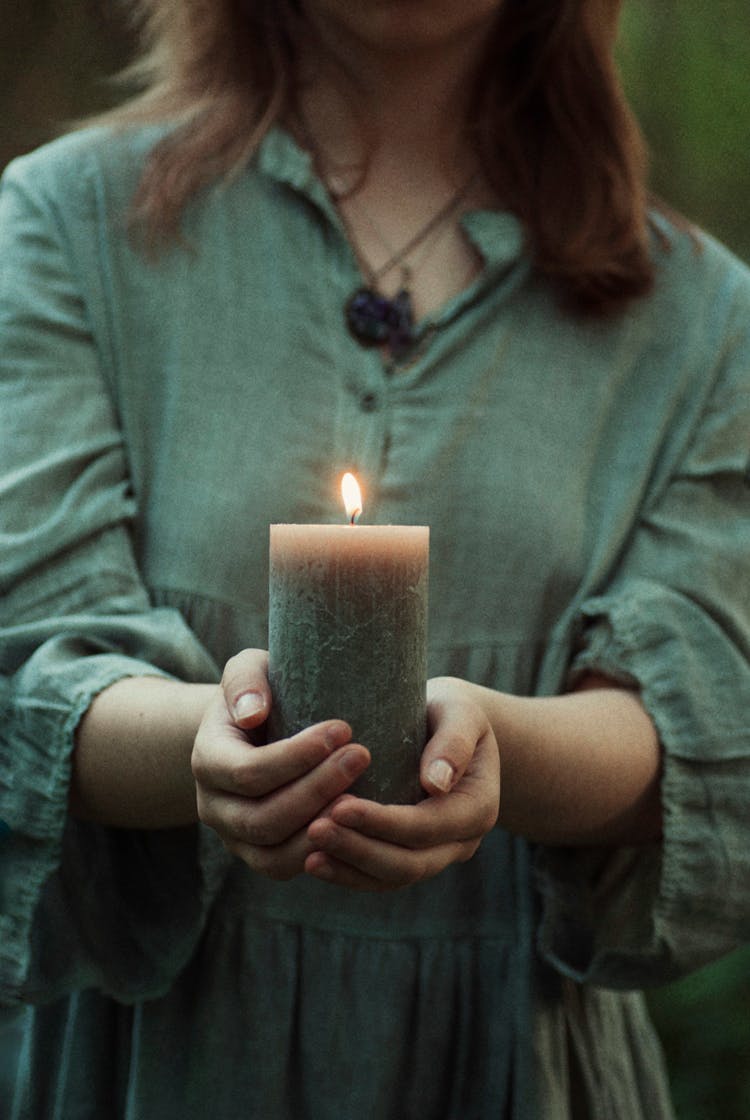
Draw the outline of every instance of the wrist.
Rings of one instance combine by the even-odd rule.
[[[122,678],[96,696],[77,727],[72,763],[70,809],[75,816],[116,827],[143,828],[164,828],[181,826],[197,821],[194,784],[190,764],[193,742],[205,710],[217,692],[216,685],[190,684],[156,676]]]
[[[520,697],[468,683],[469,692],[488,717],[497,741],[501,764],[502,792],[499,820],[500,825],[535,842],[559,845],[610,844],[637,844],[657,840],[661,833],[661,753],[657,733],[637,694],[598,677],[590,688],[556,697]]]

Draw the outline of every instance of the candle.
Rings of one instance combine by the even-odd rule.
[[[287,737],[321,720],[340,717],[351,725],[354,739],[370,749],[372,760],[368,770],[351,786],[352,793],[385,803],[414,803],[420,798],[419,761],[426,739],[426,635],[429,528],[424,526],[365,526],[357,524],[362,505],[355,479],[347,475],[342,485],[349,523],[336,525],[277,524],[270,527],[269,621],[270,681],[274,699],[268,730],[272,740]]]

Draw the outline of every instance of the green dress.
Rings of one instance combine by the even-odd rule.
[[[506,213],[472,212],[463,221],[484,262],[479,279],[421,326],[414,352],[394,367],[347,335],[341,307],[361,281],[348,240],[307,158],[281,130],[269,134],[252,166],[192,202],[182,245],[149,262],[126,231],[125,211],[154,130],[91,130],[64,139],[10,165],[0,194],[0,688],[0,816],[12,830],[0,849],[0,1000],[30,1006],[15,1102],[3,1114],[19,1120],[529,1120],[533,1119],[661,1120],[671,1115],[660,1056],[638,989],[668,980],[732,948],[747,936],[750,877],[750,589],[749,585],[750,285],[747,270],[708,237],[695,238],[654,216],[655,292],[618,317],[589,321],[566,315],[530,265],[518,221]],[[339,521],[338,477],[350,468],[366,482],[369,522],[431,525],[430,670],[521,694],[557,694],[589,668],[637,685],[664,743],[664,842],[633,849],[538,849],[496,827],[473,859],[417,886],[379,897],[347,892],[305,877],[279,884],[254,875],[204,826],[156,832],[108,829],[67,819],[66,796],[73,730],[95,694],[122,676],[161,673],[189,681],[213,681],[237,649],[266,645],[268,523]]]

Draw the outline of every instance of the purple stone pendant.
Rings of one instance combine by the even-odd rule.
[[[414,340],[414,326],[411,296],[406,288],[400,289],[393,299],[388,299],[373,289],[360,288],[350,297],[345,306],[345,317],[349,331],[359,344],[366,348],[387,345],[394,358],[402,357],[408,352]]]

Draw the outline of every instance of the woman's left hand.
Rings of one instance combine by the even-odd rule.
[[[428,725],[432,734],[421,757],[420,778],[428,797],[415,805],[384,805],[345,794],[308,826],[307,836],[316,849],[305,860],[305,871],[317,878],[353,889],[372,891],[391,890],[435,876],[451,863],[469,860],[498,818],[500,793],[500,761],[497,743],[487,716],[461,680],[442,677],[428,681]]]

